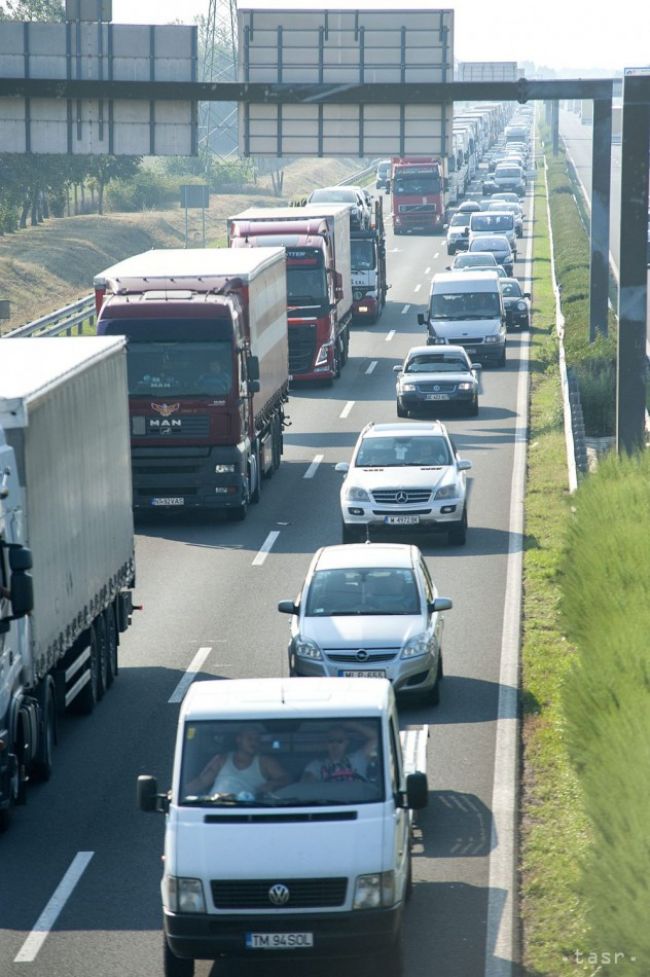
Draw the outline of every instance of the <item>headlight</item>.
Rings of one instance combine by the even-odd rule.
[[[234,464],[217,464],[215,467],[215,473],[219,474],[228,473],[233,473],[236,469]]]
[[[206,913],[205,902],[201,880],[190,878],[179,878],[172,876],[167,876],[166,880],[167,886],[167,905],[171,912],[188,913]]]
[[[520,302],[517,302],[517,307],[520,311],[524,311],[526,308],[526,303],[522,301],[518,301]]]
[[[438,489],[434,497],[435,500],[440,500],[456,498],[458,494],[456,483],[452,483],[444,486]]]
[[[489,335],[484,338],[484,344],[493,344],[499,342],[500,338],[500,335]]]
[[[356,881],[353,905],[353,909],[374,909],[383,906],[392,906],[395,901],[395,880],[393,870],[388,872],[359,876]]]
[[[345,487],[345,496],[348,501],[361,502],[370,502],[369,496],[366,490],[362,488],[354,486]]]
[[[322,660],[322,654],[315,642],[303,639],[297,639],[294,643],[294,649],[297,656],[314,661]]]
[[[466,390],[470,390],[473,388],[474,384],[470,382],[462,382],[458,384],[458,389],[466,391]]]
[[[403,383],[401,386],[401,390],[405,392],[413,392],[417,389],[415,384],[413,383]]]
[[[321,346],[314,366],[321,366],[327,364],[329,355],[329,351],[333,345],[330,343],[326,343]]]
[[[429,649],[429,642],[426,634],[422,634],[414,638],[409,639],[405,644],[401,653],[401,658],[413,658],[426,655]]]

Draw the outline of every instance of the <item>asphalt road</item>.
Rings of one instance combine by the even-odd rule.
[[[393,365],[424,336],[415,315],[424,309],[431,275],[448,264],[443,238],[418,236],[394,238],[388,230],[390,301],[378,325],[353,329],[350,361],[334,388],[301,390],[292,393],[284,462],[243,524],[172,516],[139,523],[137,540],[138,600],[145,606],[121,644],[121,672],[112,690],[88,719],[67,719],[61,728],[52,782],[31,788],[27,806],[18,810],[11,831],[0,840],[0,973],[5,977],[152,977],[161,974],[160,862],[164,819],[135,810],[135,786],[138,773],[156,773],[162,788],[168,785],[178,706],[168,701],[199,649],[209,649],[199,677],[224,678],[287,675],[287,618],[276,611],[277,600],[295,596],[313,553],[320,545],[340,542],[337,461],[348,460],[358,432],[370,420],[395,420]],[[439,707],[402,706],[402,723],[430,723],[429,764],[430,804],[420,817],[414,863],[415,893],[406,918],[406,956],[408,977],[484,977],[495,947],[487,939],[490,851],[495,842],[491,812],[501,649],[502,645],[520,357],[525,370],[527,336],[511,335],[506,369],[483,371],[480,417],[475,419],[445,418],[462,455],[472,460],[468,545],[449,549],[443,539],[424,539],[422,547],[441,595],[453,597],[454,609],[447,614],[444,647],[445,675]],[[79,852],[92,853],[49,934],[25,951],[25,941]],[[271,973],[270,967],[198,962],[196,975]],[[280,534],[263,564],[252,563],[272,530]],[[324,457],[311,478],[304,477],[317,454]]]

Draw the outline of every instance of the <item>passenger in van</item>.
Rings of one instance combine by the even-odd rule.
[[[337,724],[329,728],[326,735],[326,754],[308,763],[301,778],[303,782],[336,782],[367,781],[372,779],[372,767],[376,761],[378,744],[375,731],[361,723],[352,722],[345,724]],[[362,746],[351,752],[350,747],[351,739],[356,733],[363,741]]]
[[[260,754],[261,742],[261,729],[254,723],[242,725],[235,735],[235,749],[230,752],[216,754],[206,765],[199,775],[187,785],[187,794],[238,794],[242,793],[254,795],[270,792],[289,783],[292,778],[275,758]]]

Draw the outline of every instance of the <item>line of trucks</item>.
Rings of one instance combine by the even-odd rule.
[[[503,129],[513,109],[505,103],[482,103],[475,105],[459,106],[454,113],[452,133],[452,145],[446,157],[396,157],[379,162],[375,187],[391,194],[391,209],[394,233],[398,235],[416,231],[422,233],[442,233],[448,212],[466,193],[477,172],[482,157]]]
[[[385,298],[385,242],[380,208],[370,229],[351,235],[349,207],[337,204],[316,204],[298,208],[248,209],[228,221],[229,249],[153,250],[120,262],[94,277],[98,337],[2,340],[0,362],[0,831],[8,826],[13,807],[25,801],[28,781],[49,779],[59,717],[66,711],[90,713],[116,678],[119,637],[131,623],[135,580],[133,510],[218,509],[235,521],[245,518],[249,505],[259,500],[263,480],[271,477],[280,465],[290,380],[333,382],[347,360],[352,317],[376,319]],[[381,300],[371,304],[372,275]]]

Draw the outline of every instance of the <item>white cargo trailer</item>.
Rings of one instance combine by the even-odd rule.
[[[116,676],[119,635],[130,623],[135,570],[129,444],[125,343],[123,337],[83,338],[21,338],[0,340],[0,429],[3,433],[3,480],[0,485],[0,565],[5,600],[0,596],[0,735],[0,829],[5,828],[11,808],[25,797],[24,786],[32,776],[50,777],[57,714],[71,706],[84,713],[90,712]],[[27,570],[31,573],[33,596],[27,626],[23,594]]]

